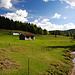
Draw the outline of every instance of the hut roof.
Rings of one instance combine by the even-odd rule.
[[[23,35],[28,36],[35,36],[32,34],[27,34],[23,33]]]

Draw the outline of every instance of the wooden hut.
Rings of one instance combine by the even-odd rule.
[[[19,35],[19,39],[22,40],[35,40],[35,36],[32,34],[26,34],[22,33]]]
[[[10,35],[20,35],[20,33],[16,32],[9,32]]]

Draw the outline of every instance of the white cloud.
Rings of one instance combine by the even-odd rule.
[[[26,10],[20,10],[22,9],[18,10],[17,9],[16,14],[23,17],[27,17],[28,13],[27,14]]]
[[[63,19],[67,19],[67,17],[63,17]]]
[[[54,0],[42,0],[46,2],[51,1],[56,1]]]
[[[53,30],[63,30],[63,26],[61,25],[57,25],[50,23],[52,22],[47,22],[45,23],[40,23],[36,24],[39,28],[39,26],[43,29],[47,29],[48,31]]]
[[[47,29],[48,31],[53,30],[66,30],[71,29],[75,29],[75,24],[71,23],[66,24],[62,25],[60,25],[52,24],[51,22],[47,22],[43,24],[42,23],[38,23],[37,26],[39,26],[44,29]]]
[[[44,19],[40,22],[43,23],[44,23],[50,20],[48,19]]]
[[[44,17],[41,16],[40,15],[38,20],[40,20]]]
[[[0,0],[0,7],[3,7],[9,9],[11,6],[12,8],[12,5],[11,0]]]
[[[64,8],[69,8],[71,6],[67,6]]]
[[[20,10],[22,9],[18,10],[17,11],[12,13],[8,13],[2,16],[8,17],[6,18],[13,19],[15,21],[28,22],[27,18],[26,17],[28,16],[28,12],[27,14],[26,10]]]
[[[34,22],[36,25],[38,22],[37,18]]]
[[[48,2],[50,0],[44,0],[42,1]]]
[[[38,21],[37,19],[35,20],[33,21],[35,22],[29,22],[34,24],[38,25],[37,26],[42,28],[43,29],[47,29],[48,31],[53,30],[66,30],[71,29],[75,29],[75,24],[71,23],[65,24],[64,25],[60,25],[52,24],[52,23],[47,21],[43,23]]]
[[[73,6],[71,7],[75,6],[75,0],[60,0],[61,2],[65,1],[67,3],[71,5],[69,6]]]
[[[18,0],[0,0],[0,8],[5,8],[10,10],[13,11],[17,10],[14,6],[14,4],[18,4],[19,3],[27,1],[25,0],[20,0],[22,1]]]
[[[34,24],[38,24],[38,20],[36,20],[38,19],[34,20],[34,22],[29,22],[32,24],[33,23]]]
[[[50,17],[52,18],[56,18],[59,19],[61,16],[61,14],[55,13],[54,16]]]
[[[64,30],[69,29],[75,29],[75,24],[71,23],[67,23],[69,24],[64,24],[63,28],[64,26]]]

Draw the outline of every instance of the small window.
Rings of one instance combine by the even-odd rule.
[[[31,36],[31,38],[32,40],[34,36]]]
[[[26,38],[29,38],[29,36],[26,36]]]

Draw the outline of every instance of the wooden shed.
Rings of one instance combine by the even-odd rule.
[[[20,33],[16,32],[9,32],[10,35],[20,35]]]
[[[19,39],[22,40],[35,40],[35,36],[32,34],[26,34],[22,33],[19,35]]]

